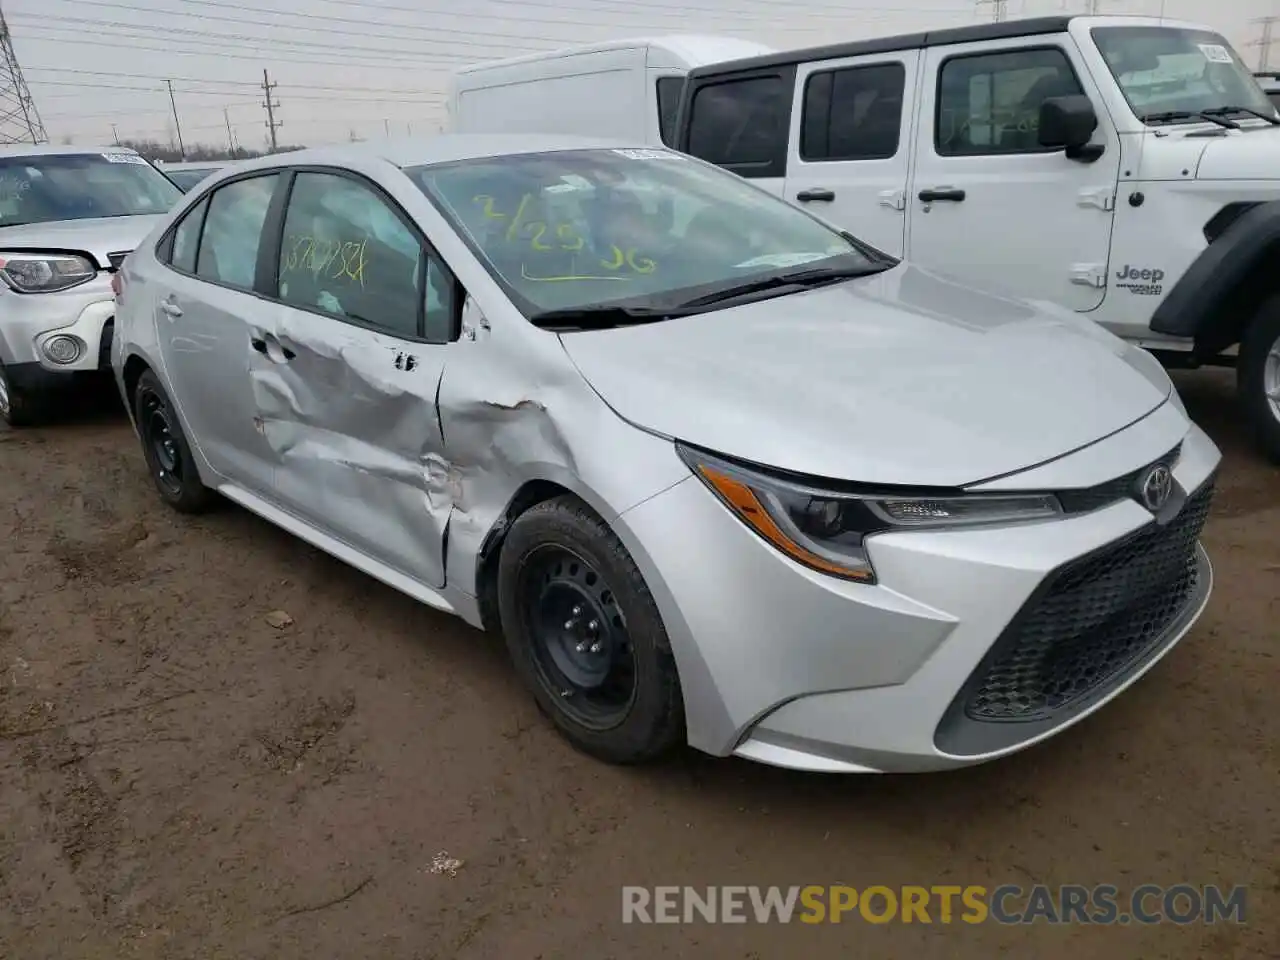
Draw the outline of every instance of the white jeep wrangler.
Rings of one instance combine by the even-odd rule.
[[[1265,454],[1280,463],[1280,202],[1280,116],[1248,68],[1222,35],[1200,25],[1142,17],[1066,16],[1002,22],[760,56],[693,69],[686,80],[677,126],[678,148],[746,176],[895,255],[982,286],[1068,307],[1156,354],[1167,366],[1236,365],[1243,406]]]

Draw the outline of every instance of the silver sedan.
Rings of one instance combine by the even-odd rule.
[[[1003,756],[1064,730],[1120,693],[1166,654],[1198,619],[1211,590],[1210,562],[1199,544],[1220,453],[1187,416],[1161,366],[1084,319],[973,290],[892,259],[734,175],[668,149],[530,137],[463,137],[303,151],[243,163],[200,184],[127,260],[121,278],[112,363],[160,496],[179,511],[200,511],[225,497],[415,598],[503,635],[519,674],[545,713],[577,747],[613,763],[646,760],[677,744],[794,768],[851,772],[950,768]]]

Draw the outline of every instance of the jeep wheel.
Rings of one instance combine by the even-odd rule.
[[[1261,451],[1273,462],[1280,464],[1280,295],[1267,301],[1255,316],[1248,328],[1240,346],[1237,372],[1240,397],[1247,417]]]

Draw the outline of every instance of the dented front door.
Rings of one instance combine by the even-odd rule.
[[[255,374],[255,397],[266,436],[276,454],[275,493],[281,506],[321,531],[429,587],[444,586],[443,543],[449,507],[444,491],[443,442],[435,401],[447,347],[401,339],[319,314],[282,306],[269,348],[270,367]]]

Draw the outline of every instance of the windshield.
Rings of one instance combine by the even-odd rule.
[[[1246,66],[1222,36],[1210,31],[1148,26],[1095,27],[1090,33],[1134,113],[1141,119],[1152,114],[1191,114],[1183,117],[1161,117],[1147,122],[1196,121],[1195,114],[1229,107],[1260,111],[1272,116],[1276,111]]]
[[[217,168],[202,168],[196,169],[190,168],[179,170],[165,169],[165,173],[182,191],[186,192],[217,170]]]
[[[588,308],[623,300],[630,305],[672,305],[697,287],[744,285],[773,272],[820,268],[833,261],[849,272],[851,262],[869,272],[886,267],[839,233],[805,213],[722,170],[665,149],[596,149],[510,156],[414,168],[407,171],[471,245],[525,315]]]
[[[31,223],[165,213],[177,201],[182,192],[137,154],[110,153],[106,154],[39,154],[22,157],[0,158],[0,227]]]

